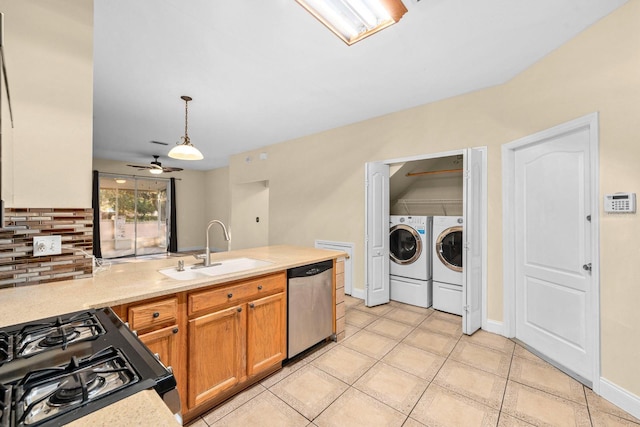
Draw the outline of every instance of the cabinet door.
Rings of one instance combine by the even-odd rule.
[[[180,351],[180,341],[184,332],[179,330],[178,325],[174,325],[141,335],[138,337],[149,349],[152,353],[157,354],[164,365],[172,368],[173,372],[181,398],[182,405],[184,406],[186,402],[186,377],[185,372],[180,366],[184,364],[181,358],[184,357]]]
[[[211,399],[240,382],[245,375],[245,333],[246,311],[243,306],[236,306],[222,310],[190,320],[188,328],[189,342],[188,360],[189,364],[188,397],[188,405],[190,409]]]
[[[248,304],[247,325],[247,375],[252,376],[278,363],[286,358],[286,294],[283,292],[253,301]]]
[[[178,360],[179,344],[178,336],[179,330],[177,325],[174,325],[145,334],[139,335],[139,339],[150,349],[153,354],[158,354],[162,363],[166,366],[177,367]]]

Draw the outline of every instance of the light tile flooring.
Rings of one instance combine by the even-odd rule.
[[[373,308],[366,308],[360,300],[346,296],[346,339],[338,343],[330,343],[290,365],[192,422],[189,427],[226,426],[392,426],[505,426],[640,426],[640,421],[596,395],[590,390],[508,339],[483,331],[468,336],[461,334],[461,317],[393,302]]]

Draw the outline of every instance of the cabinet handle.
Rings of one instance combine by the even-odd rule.
[[[238,307],[237,310],[237,312],[241,312],[242,311],[242,307]]]
[[[177,334],[179,331],[179,327],[178,329],[177,327],[173,329],[172,332],[173,334]]]
[[[228,293],[227,296],[229,299],[233,297],[233,294],[232,293]]]
[[[250,302],[249,307],[253,309],[255,306],[252,302],[251,304]]]
[[[262,285],[258,285],[257,289],[260,290],[262,290],[263,286]]]
[[[154,312],[152,316],[154,317],[152,318],[157,318],[161,315],[160,314],[159,312]]]

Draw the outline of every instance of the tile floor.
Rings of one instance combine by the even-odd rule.
[[[408,427],[429,426],[640,426],[640,421],[596,395],[590,390],[513,342],[498,335],[480,331],[471,336],[461,335],[461,317],[393,302],[373,308],[366,308],[360,300],[346,296],[346,338],[339,343],[330,343],[286,367],[189,424],[190,427],[224,426],[404,426]]]

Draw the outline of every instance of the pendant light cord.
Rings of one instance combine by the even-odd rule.
[[[190,140],[188,134],[188,100],[185,100],[185,141],[186,143],[190,143]]]

